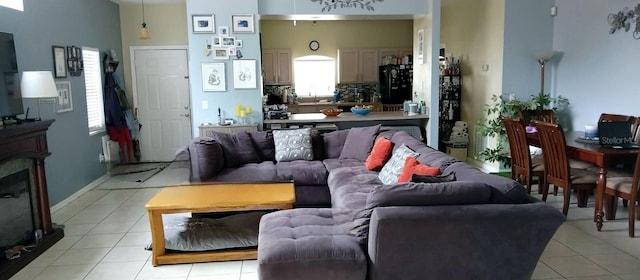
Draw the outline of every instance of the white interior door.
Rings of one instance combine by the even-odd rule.
[[[137,108],[138,118],[141,125],[140,138],[141,161],[170,161],[174,159],[176,151],[187,143],[192,138],[190,98],[188,80],[188,66],[186,49],[141,49],[133,51],[134,69],[135,77],[136,97],[135,104]]]

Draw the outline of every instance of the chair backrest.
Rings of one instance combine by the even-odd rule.
[[[511,165],[513,174],[519,174],[522,172],[530,173],[532,167],[529,146],[527,141],[525,127],[519,118],[509,118],[503,117],[502,119],[507,135],[511,156]]]
[[[640,117],[636,117],[634,124],[632,127],[632,134],[636,143],[640,143]]]
[[[626,115],[611,114],[605,113],[603,113],[600,115],[599,122],[610,121],[627,121],[631,122],[635,121],[635,117]]]
[[[550,123],[555,123],[555,118],[554,111],[552,110],[522,110],[518,112],[518,116],[522,121],[525,126],[530,125],[532,121],[537,120],[535,121],[540,121]]]
[[[383,104],[383,111],[403,111],[404,109],[404,104]]]
[[[602,113],[599,118],[599,122],[623,121],[630,122],[634,123],[631,128],[632,132],[631,136],[632,135],[636,141],[637,142],[638,142],[637,129],[638,125],[638,121],[635,116],[624,115],[614,114]]]
[[[566,140],[562,129],[559,124],[555,124],[543,122],[534,121],[543,153],[543,160],[545,168],[545,178],[547,183],[563,187],[568,187],[570,184],[570,173],[566,150]]]

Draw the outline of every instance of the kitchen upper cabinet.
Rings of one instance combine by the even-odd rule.
[[[290,49],[263,49],[262,56],[262,61],[264,73],[264,81],[266,85],[273,85],[292,84],[292,66],[291,53]]]
[[[410,48],[385,48],[379,50],[379,65],[393,64],[397,64],[401,62],[402,58],[406,55],[413,55],[413,50]],[[394,58],[399,60],[397,61],[392,61],[395,59],[386,59],[389,58]]]
[[[378,82],[378,58],[379,54],[377,49],[338,49],[338,59],[339,67],[338,71],[339,79],[339,83]]]

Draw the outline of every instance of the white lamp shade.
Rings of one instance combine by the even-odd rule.
[[[57,89],[51,71],[26,71],[22,73],[21,86],[22,98],[54,98],[58,97]]]

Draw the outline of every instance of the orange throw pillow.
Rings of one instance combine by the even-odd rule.
[[[441,174],[440,168],[435,167],[431,167],[427,165],[421,164],[418,162],[416,158],[412,157],[406,157],[405,164],[401,173],[398,179],[398,183],[402,183],[410,181],[413,174],[421,175],[436,176]]]
[[[369,155],[366,160],[365,165],[368,170],[373,171],[377,171],[381,169],[384,165],[390,158],[392,153],[392,148],[393,144],[388,138],[380,137],[375,143]]]

